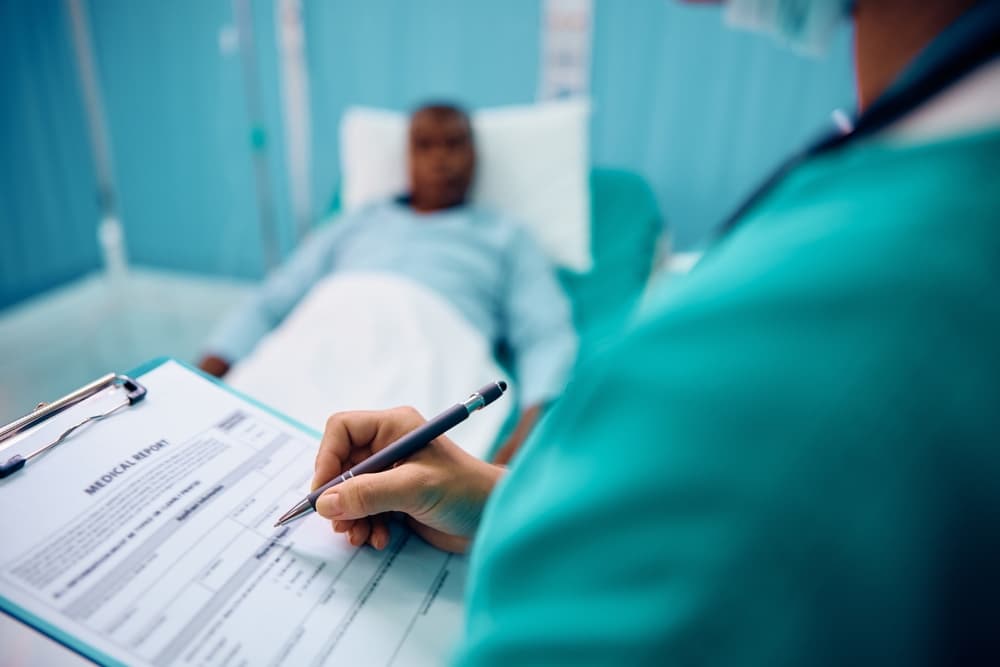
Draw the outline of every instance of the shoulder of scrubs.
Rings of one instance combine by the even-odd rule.
[[[489,501],[472,554],[466,641],[458,654],[459,664],[689,664],[798,665],[963,663],[996,646],[993,607],[1000,588],[997,518],[1000,514],[1000,411],[1000,298],[1000,187],[1000,132],[905,149],[868,144],[830,154],[800,167],[689,275],[662,286],[652,311],[625,338],[581,368]]]
[[[335,220],[313,231],[284,263],[277,269],[218,325],[207,342],[206,350],[232,363],[244,358],[263,337],[281,322],[316,282],[332,269],[337,246],[355,229],[368,210],[364,210]]]
[[[577,338],[573,325],[569,300],[559,284],[552,266],[529,232],[514,223],[508,223],[512,226],[506,258],[503,305],[504,339],[509,345],[513,355],[519,400],[523,407],[540,405],[552,400],[562,392],[576,357]]]

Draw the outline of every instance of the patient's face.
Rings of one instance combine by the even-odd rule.
[[[412,205],[418,211],[429,212],[457,205],[464,201],[472,182],[475,165],[475,155],[470,128],[467,119],[461,114],[450,110],[426,109],[415,113],[411,120],[409,136],[409,169]]]

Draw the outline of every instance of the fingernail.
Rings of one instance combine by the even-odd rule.
[[[317,501],[317,511],[323,516],[328,518],[340,516],[344,512],[338,492],[331,492],[321,496]]]

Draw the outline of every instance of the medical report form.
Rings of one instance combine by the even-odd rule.
[[[145,401],[86,428],[20,472],[0,482],[0,607],[99,662],[154,665],[250,665],[441,664],[461,631],[465,558],[440,552],[405,530],[397,530],[385,551],[351,547],[318,514],[274,530],[275,519],[307,491],[318,441],[314,436],[170,360],[140,376],[149,393]],[[112,388],[44,423],[3,451],[4,457],[36,447],[74,422],[121,399]]]

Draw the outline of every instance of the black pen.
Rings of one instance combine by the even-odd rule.
[[[314,512],[317,499],[327,490],[358,475],[386,470],[396,463],[410,456],[450,429],[467,419],[473,412],[493,403],[507,390],[507,384],[501,380],[488,384],[469,396],[464,402],[456,404],[413,431],[407,434],[317,489],[279,518],[274,527],[282,526],[309,513]]]

